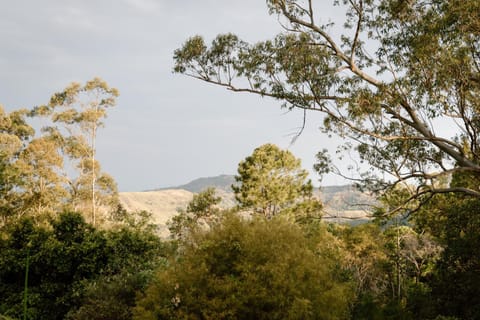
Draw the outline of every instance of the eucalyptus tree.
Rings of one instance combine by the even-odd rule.
[[[107,110],[115,105],[118,94],[118,89],[109,87],[107,83],[99,78],[94,78],[83,85],[73,82],[62,91],[54,94],[47,105],[38,106],[33,110],[32,115],[47,116],[51,119],[54,125],[44,128],[45,133],[60,144],[63,152],[76,167],[79,173],[75,179],[69,179],[71,196],[74,209],[83,209],[91,214],[91,222],[95,225],[97,218],[98,205],[110,205],[115,202],[117,191],[115,181],[108,175],[101,172],[99,163],[96,159],[96,142],[98,130],[104,125],[103,121],[107,115]]]
[[[463,172],[478,177],[480,173],[479,117],[480,71],[480,2],[476,0],[414,0],[408,1],[386,0],[338,0],[332,1],[344,15],[343,24],[337,25],[320,16],[326,1],[304,0],[266,0],[269,12],[278,18],[285,31],[270,40],[249,44],[233,34],[218,35],[208,47],[201,36],[193,36],[174,55],[175,62],[174,71],[239,92],[247,92],[276,99],[288,108],[297,108],[324,114],[323,131],[350,140],[340,146],[340,151],[356,150],[361,160],[367,162],[371,167],[355,178],[374,189],[382,191],[400,184],[415,186],[408,200],[449,192],[461,192],[480,198],[480,190],[466,186],[446,186],[437,182],[457,172]],[[324,162],[330,158],[321,151],[317,168],[322,174],[336,169],[334,165]]]
[[[0,176],[1,180],[0,187],[0,206],[2,223],[6,222],[10,216],[14,215],[14,203],[18,202],[16,188],[21,181],[18,169],[15,164],[19,154],[29,139],[33,136],[34,132],[33,128],[27,124],[25,120],[26,110],[17,111],[10,113],[5,112],[3,106],[0,106]]]
[[[35,137],[33,127],[27,123],[28,110],[18,110],[8,113],[0,106],[0,213],[3,225],[8,219],[25,215],[34,216],[39,219],[46,214],[59,210],[66,195],[64,185],[65,181],[60,174],[63,164],[63,158],[56,143],[47,137]]]
[[[19,155],[15,165],[22,180],[21,187],[21,197],[22,207],[20,211],[25,214],[43,219],[45,214],[52,214],[60,209],[63,205],[68,193],[65,187],[66,180],[61,174],[64,162],[57,144],[47,137],[39,137],[32,139]]]

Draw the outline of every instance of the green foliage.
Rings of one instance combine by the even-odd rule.
[[[69,310],[67,319],[77,320],[88,319],[132,319],[132,310],[135,305],[135,299],[137,294],[145,289],[153,275],[153,271],[158,265],[163,264],[163,256],[169,252],[168,246],[160,245],[158,238],[154,235],[144,231],[140,232],[127,229],[121,229],[111,234],[108,241],[115,245],[111,249],[106,266],[99,276],[85,283],[84,291],[78,308]]]
[[[125,299],[118,301],[117,307],[125,309],[134,298],[136,289],[145,284],[147,280],[133,281],[144,273],[147,277],[149,271],[158,265],[162,250],[159,239],[152,233],[125,228],[108,231],[100,231],[87,224],[79,213],[62,213],[48,226],[39,226],[34,224],[31,218],[24,219],[14,224],[7,225],[2,232],[0,242],[0,297],[0,313],[19,319],[23,313],[22,307],[26,258],[29,254],[28,299],[28,319],[64,319],[67,314],[71,313],[84,304],[84,295],[90,297],[96,282],[108,283],[107,279],[117,279],[121,273],[127,279],[133,279],[127,286],[111,289],[115,294],[124,295]]]
[[[96,319],[100,320],[105,319],[125,320],[132,319],[132,309],[135,305],[135,301],[136,293],[145,289],[146,284],[151,275],[142,273],[132,274],[125,272],[112,276],[104,276],[94,281],[87,284],[82,301],[81,306],[76,310],[69,313],[66,319],[75,320],[92,320]]]
[[[88,213],[90,222],[95,225],[98,219],[98,208],[102,206],[113,208],[118,204],[116,185],[112,177],[102,172],[99,164],[95,157],[96,153],[96,141],[98,130],[104,125],[103,121],[107,114],[107,110],[115,105],[119,93],[117,89],[109,87],[107,83],[99,78],[94,78],[83,85],[73,82],[62,91],[54,94],[51,98],[49,104],[34,108],[31,113],[32,116],[47,116],[53,124],[44,128],[44,133],[53,141],[57,143],[64,156],[68,158],[70,163],[74,164],[79,176],[69,179],[70,208]]]
[[[426,273],[421,282],[429,288],[423,292],[414,292],[415,296],[410,299],[412,307],[424,309],[432,309],[430,314],[456,317],[460,319],[474,319],[479,317],[478,285],[479,286],[478,272],[480,264],[477,252],[480,244],[478,235],[480,230],[480,221],[478,217],[479,203],[477,199],[457,194],[436,195],[433,202],[426,204],[414,215],[412,220],[418,233],[425,234],[432,234],[444,249],[433,264],[427,264],[425,269]],[[476,185],[478,180],[475,175],[467,172],[453,174],[450,185],[456,188],[471,187]]]
[[[265,144],[255,149],[251,155],[239,163],[238,170],[238,176],[234,177],[239,184],[232,186],[236,199],[239,203],[241,208],[253,210],[253,212],[262,214],[265,218],[270,218],[278,214],[283,210],[290,208],[296,205],[304,199],[311,199],[313,186],[312,188],[311,181],[306,181],[308,174],[307,170],[301,169],[301,164],[299,159],[295,158],[293,154],[288,151],[282,150],[272,144]]]
[[[193,196],[193,198],[187,206],[187,212],[190,212],[194,214],[196,218],[207,218],[214,214],[219,209],[214,206],[219,205],[221,198],[215,195],[215,188],[207,188],[207,189]]]
[[[116,209],[111,214],[109,218],[113,228],[123,228],[135,230],[135,231],[150,234],[154,234],[157,230],[157,225],[152,222],[152,213],[144,210],[131,212],[126,210],[121,204],[118,204]]]
[[[317,199],[313,197],[309,197],[298,202],[291,206],[282,210],[280,214],[293,218],[291,219],[301,224],[306,224],[310,223],[314,220],[318,220],[321,219],[323,212],[323,204]]]
[[[55,94],[48,105],[36,107],[32,110],[18,110],[7,114],[0,105],[0,210],[1,224],[25,216],[32,216],[40,223],[45,223],[52,214],[66,209],[86,212],[91,211],[92,222],[95,223],[96,207],[113,208],[118,204],[116,185],[113,178],[101,172],[99,164],[95,159],[95,141],[98,128],[103,125],[102,119],[106,117],[106,108],[113,106],[118,93],[116,89],[111,88],[98,77],[82,85],[74,83],[67,87],[63,92]],[[62,124],[63,128],[53,125],[43,128],[41,135],[36,135],[32,127],[27,121],[27,116],[33,117],[42,116],[54,124]],[[79,171],[79,175],[73,178],[66,164],[74,163]],[[90,204],[86,210],[85,202]]]
[[[19,218],[25,215],[34,216],[40,221],[42,216],[58,209],[60,204],[65,197],[64,180],[59,174],[60,169],[63,165],[63,159],[60,154],[55,143],[49,139],[44,137],[35,138],[33,129],[26,121],[27,110],[20,110],[6,113],[0,105],[0,216],[4,224],[10,220]]]
[[[352,293],[351,285],[338,270],[338,261],[327,243],[330,239],[327,233],[317,229],[317,237],[306,237],[299,227],[283,219],[275,218],[269,221],[262,219],[245,220],[235,215],[229,215],[209,231],[196,231],[192,240],[177,259],[172,260],[167,267],[160,269],[149,287],[139,301],[135,310],[135,319],[344,319],[348,318],[348,308]]]
[[[480,171],[480,146],[479,142],[480,124],[478,120],[480,85],[479,1],[475,0],[430,1],[426,0],[399,1],[395,0],[373,0],[331,1],[345,16],[336,29],[331,27],[336,23],[325,23],[320,14],[327,3],[295,0],[268,0],[269,13],[278,17],[285,31],[267,41],[249,44],[232,34],[220,34],[208,46],[200,35],[190,38],[174,54],[175,63],[174,71],[239,92],[247,92],[276,99],[282,102],[284,107],[304,109],[323,113],[324,119],[321,129],[329,135],[335,134],[347,140],[338,147],[339,160],[356,151],[361,161],[370,165],[357,176],[361,185],[377,190],[385,190],[403,183],[420,186],[415,194],[420,197],[431,193],[461,192],[480,197],[480,193],[475,186],[453,187],[444,188],[438,183],[453,172],[469,172],[477,175]],[[339,172],[326,153],[321,151],[318,156],[319,164],[315,167],[322,173]],[[451,134],[440,131],[445,125],[455,129]]]
[[[342,241],[342,258],[344,259],[345,267],[349,270],[356,281],[356,293],[360,298],[364,295],[379,297],[383,294],[386,289],[387,283],[385,277],[385,271],[384,267],[387,262],[387,256],[384,249],[386,240],[381,230],[375,224],[367,223],[355,227],[343,226],[338,226],[336,232]]]
[[[480,303],[479,299],[480,293],[480,260],[478,254],[478,249],[480,245],[480,220],[479,216],[480,202],[476,199],[456,199],[449,195],[447,207],[440,208],[440,214],[449,222],[443,225],[442,240],[445,245],[445,249],[436,267],[436,276],[432,282],[432,296],[437,302],[437,309],[439,314],[457,317],[463,319],[475,319],[480,317]]]
[[[222,211],[218,208],[218,204],[222,201],[220,197],[216,196],[214,188],[208,188],[203,191],[194,195],[192,199],[188,204],[186,210],[179,210],[178,214],[171,219],[168,223],[170,234],[173,239],[182,240],[186,240],[190,233],[196,228],[204,224],[210,226],[214,223],[218,222]]]
[[[341,249],[338,254],[342,260],[342,265],[355,282],[355,297],[352,302],[352,319],[432,319],[438,314],[432,301],[432,284],[431,280],[435,274],[435,267],[442,254],[442,248],[435,239],[425,233],[416,233],[411,227],[395,225],[380,228],[376,223],[368,223],[352,227],[343,225],[332,227],[331,231],[338,239],[338,245]]]

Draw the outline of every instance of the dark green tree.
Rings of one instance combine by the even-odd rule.
[[[434,304],[436,313],[448,316],[454,316],[460,319],[476,319],[480,317],[480,259],[478,253],[478,249],[480,245],[480,221],[479,217],[480,207],[480,202],[476,199],[457,197],[453,195],[446,195],[435,207],[432,215],[428,216],[431,220],[431,226],[439,240],[445,247],[434,269],[434,275],[428,279],[428,283],[432,290],[425,304]]]
[[[106,310],[111,310],[111,315],[120,308],[123,312],[130,312],[135,296],[135,291],[145,286],[149,277],[149,271],[157,267],[161,260],[163,248],[158,237],[152,233],[128,228],[123,228],[106,231],[99,230],[86,223],[82,215],[75,213],[62,213],[47,226],[36,225],[31,217],[23,219],[17,223],[8,225],[2,229],[0,240],[0,297],[0,314],[22,319],[23,312],[24,282],[27,259],[29,255],[28,295],[27,302],[28,319],[65,319],[66,315],[73,316],[78,312],[86,310],[96,286],[119,298],[116,305],[111,304],[108,309],[97,308],[97,315],[108,314]],[[95,301],[100,305],[106,301],[105,297]]]

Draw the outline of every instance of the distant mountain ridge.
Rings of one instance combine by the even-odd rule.
[[[223,200],[219,205],[223,208],[231,208],[235,206],[235,199],[231,186],[236,183],[234,175],[228,175],[225,174],[213,177],[204,177],[196,179],[186,184],[172,187],[158,188],[154,190],[139,192],[120,192],[120,201],[125,208],[130,211],[139,211],[143,210],[151,212],[154,222],[158,225],[160,230],[163,235],[169,235],[166,226],[167,221],[177,214],[179,209],[185,209],[188,203],[193,197],[194,194],[202,191],[209,187],[215,188],[218,196]],[[324,218],[330,222],[343,222],[354,224],[368,220],[368,216],[371,211],[371,206],[376,203],[375,198],[370,194],[358,191],[351,185],[345,185],[341,186],[328,186],[315,189],[314,194],[324,203]]]
[[[206,188],[211,187],[228,192],[233,192],[231,186],[236,183],[234,175],[221,174],[223,175],[211,177],[204,177],[198,178],[186,184],[177,186],[169,187],[165,187],[154,189],[154,191],[166,190],[175,189],[181,189],[189,191],[194,193],[198,193],[206,189]]]
[[[349,214],[360,215],[366,215],[376,203],[375,199],[371,194],[357,190],[353,185],[338,185],[334,186],[326,186],[314,189],[314,195],[322,201],[326,212],[333,216],[348,216]],[[231,186],[236,183],[234,175],[223,174],[215,177],[204,177],[193,180],[191,182],[178,186],[156,189],[156,191],[169,190],[176,189],[189,191],[193,193],[199,193],[207,188],[212,187],[217,190],[217,194],[225,200],[223,205],[227,206],[231,203],[232,207],[235,203],[233,192]]]
[[[338,210],[343,198],[345,203],[340,206],[342,210],[352,209],[349,207],[364,207],[365,204],[372,204],[371,197],[366,194],[359,191],[352,185],[337,185],[333,186],[325,186],[315,189],[314,193],[326,204],[336,202],[335,206]],[[221,174],[223,175],[211,177],[203,177],[195,179],[188,183],[181,185],[169,187],[163,187],[152,190],[153,191],[157,191],[177,189],[189,191],[193,193],[198,193],[210,187],[229,193],[234,192],[230,187],[236,183],[234,175]],[[356,200],[363,198],[361,202]],[[364,204],[361,206],[358,204]]]

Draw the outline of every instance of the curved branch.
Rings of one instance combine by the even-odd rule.
[[[369,83],[377,87],[381,87],[382,82],[374,78],[366,73],[362,70],[343,52],[339,46],[328,33],[314,23],[305,21],[300,19],[293,15],[289,12],[284,4],[282,4],[281,9],[284,16],[291,22],[302,26],[314,31],[318,34],[330,45],[336,56],[342,60],[348,65],[350,70],[355,74]]]

